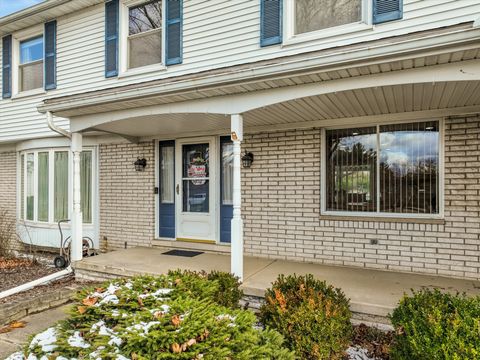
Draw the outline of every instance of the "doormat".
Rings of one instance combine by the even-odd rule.
[[[164,255],[176,256],[185,257],[194,257],[204,253],[204,252],[195,251],[179,250],[172,250],[162,253]]]

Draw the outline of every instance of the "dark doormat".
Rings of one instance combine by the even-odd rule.
[[[185,257],[194,257],[204,253],[202,252],[197,251],[179,250],[172,250],[162,253],[164,255],[176,256]]]

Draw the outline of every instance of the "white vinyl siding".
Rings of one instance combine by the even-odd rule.
[[[285,39],[283,46],[259,47],[260,23],[259,1],[234,1],[212,0],[207,2],[184,1],[183,17],[183,63],[152,72],[145,72],[126,77],[105,79],[104,72],[104,4],[93,6],[86,9],[57,19],[57,89],[49,92],[48,97],[54,97],[151,80],[177,76],[224,67],[328,48],[373,40],[472,21],[479,17],[480,5],[477,0],[404,0],[404,16],[402,20],[383,24],[352,33],[324,38],[314,38],[303,41],[292,41],[296,39]],[[55,135],[47,128],[44,114],[38,113],[37,107],[46,95],[42,93],[23,98],[0,100],[0,143]],[[68,127],[68,120],[55,118],[56,125]]]

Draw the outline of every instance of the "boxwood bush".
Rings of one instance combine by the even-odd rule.
[[[395,340],[391,353],[393,359],[426,359],[430,360],[443,359],[455,360],[459,359],[480,359],[480,297],[468,297],[464,295],[444,293],[436,289],[432,290],[415,291],[411,296],[404,296],[391,316],[391,320],[396,332]]]
[[[227,283],[235,287],[234,282],[225,280],[229,276],[216,274],[213,281],[204,273],[174,271],[162,276],[139,276],[131,279],[115,280],[94,288],[87,288],[79,292],[71,309],[69,318],[53,327],[33,337],[23,352],[12,355],[8,360],[37,359],[104,359],[109,360],[190,359],[294,359],[294,353],[283,346],[283,337],[275,330],[264,330],[258,327],[255,315],[249,311],[226,307],[218,303],[225,303],[225,298],[218,298],[218,291]]]
[[[343,357],[351,339],[352,327],[350,322],[351,314],[349,307],[349,301],[341,290],[315,279],[312,275],[300,276],[288,276],[280,275],[265,295],[265,303],[261,308],[261,320],[267,327],[277,330],[284,336],[289,347],[293,350],[303,359],[339,359]]]

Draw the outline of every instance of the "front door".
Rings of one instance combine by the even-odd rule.
[[[216,203],[215,199],[216,155],[216,147],[215,138],[209,138],[187,139],[176,141],[176,187],[177,239],[181,240],[205,242],[216,242]]]

